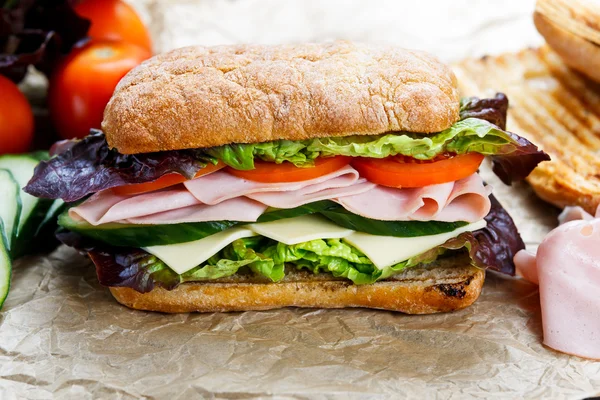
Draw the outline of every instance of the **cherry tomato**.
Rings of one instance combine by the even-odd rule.
[[[401,156],[389,157],[384,159],[356,158],[352,161],[352,166],[358,170],[361,176],[374,183],[385,186],[398,188],[405,187],[424,187],[430,185],[451,182],[467,177],[476,172],[484,158],[482,154],[472,153],[458,155],[450,155],[430,161],[423,161]]]
[[[88,35],[93,39],[105,39],[119,41],[123,41],[138,45],[150,51],[152,50],[152,42],[148,31],[141,20],[139,16],[132,7],[125,2],[120,0],[83,0],[75,6],[76,13],[92,22]]]
[[[163,176],[152,182],[151,182],[121,186],[113,188],[113,193],[120,195],[131,195],[149,192],[158,190],[181,183],[187,180],[184,176],[176,173],[172,173]],[[209,164],[204,168],[198,171],[195,176],[196,178],[219,170],[226,166],[220,162],[217,165]]]
[[[0,75],[0,154],[11,153],[21,153],[29,150],[33,138],[34,122],[34,117],[30,105],[25,97],[14,83],[8,79]]]
[[[284,162],[280,164],[276,164],[271,162],[255,161],[255,169],[251,170],[238,170],[228,167],[227,172],[235,176],[254,181],[267,183],[282,182],[293,182],[313,179],[333,172],[349,164],[351,158],[342,156],[327,158],[317,158],[314,163],[314,166],[305,168],[297,167],[293,164],[289,162]]]
[[[149,51],[133,44],[122,42],[100,41],[92,41],[81,48],[77,49],[68,56],[55,71],[51,77],[48,97],[51,117],[54,124],[59,133],[63,138],[68,139],[76,137],[80,138],[88,135],[90,128],[100,128],[104,110],[117,84],[124,75],[134,67],[152,55]]]

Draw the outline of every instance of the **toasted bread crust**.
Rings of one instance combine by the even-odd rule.
[[[148,293],[142,294],[132,289],[111,287],[110,291],[119,303],[135,309],[170,313],[185,312],[210,312],[263,310],[286,307],[331,308],[362,307],[389,310],[412,314],[427,314],[457,310],[471,305],[479,296],[484,282],[485,274],[483,270],[470,266],[463,259],[462,266],[438,266],[434,268],[412,269],[392,279],[368,285],[355,285],[346,280],[339,280],[329,276],[312,276],[303,272],[288,273],[284,281],[277,283],[236,282],[214,283],[195,283],[183,284],[171,291],[157,288]]]
[[[597,154],[600,149],[599,127],[600,123],[600,85],[569,69],[558,55],[548,46],[537,49],[527,49],[514,53],[508,53],[496,56],[465,60],[454,66],[462,93],[466,96],[476,95],[481,96],[498,91],[506,93],[511,102],[508,114],[508,130],[528,138],[539,146],[551,156],[551,160],[538,165],[527,179],[539,197],[561,208],[568,205],[579,205],[593,215],[600,202],[600,159]]]
[[[582,37],[572,33],[538,12],[534,12],[534,22],[537,29],[556,53],[559,54],[566,64],[575,69],[583,73],[596,81],[600,82],[600,69],[597,68],[600,63],[600,46]]]
[[[323,44],[285,45],[274,46],[244,45],[209,47],[187,47],[156,56],[132,70],[121,80],[105,110],[102,126],[110,146],[125,154],[189,148],[201,148],[233,143],[265,142],[279,139],[298,140],[318,137],[379,134],[387,131],[437,132],[449,127],[459,119],[459,98],[454,75],[447,66],[425,53],[384,46],[366,46],[343,41]]]
[[[536,5],[536,12],[542,15],[561,28],[583,39],[596,44],[600,44],[600,3],[594,0],[537,0]]]

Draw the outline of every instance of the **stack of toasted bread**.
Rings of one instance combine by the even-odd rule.
[[[579,205],[592,214],[600,203],[600,84],[570,69],[556,52],[545,46],[538,49],[528,49],[498,56],[465,60],[454,66],[460,88],[464,95],[480,95],[497,91],[505,92],[511,101],[509,112],[508,130],[519,133],[541,146],[552,157],[552,161],[540,164],[528,177],[528,181],[541,198],[557,206]],[[592,66],[600,75],[600,62],[593,62]],[[600,46],[597,51],[600,58]],[[552,4],[562,4],[556,1]]]

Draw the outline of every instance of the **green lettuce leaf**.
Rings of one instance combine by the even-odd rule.
[[[237,240],[199,266],[183,274],[178,274],[172,270],[158,258],[139,249],[129,248],[120,248],[111,252],[91,248],[88,253],[96,265],[99,282],[106,286],[121,286],[130,287],[141,292],[147,292],[158,286],[170,290],[182,283],[187,282],[212,280],[233,275],[246,266],[257,276],[263,277],[273,282],[277,282],[284,278],[286,265],[308,270],[314,273],[330,273],[335,277],[348,279],[357,284],[369,284],[401,272],[406,269],[421,264],[426,264],[434,261],[448,249],[456,250],[466,246],[471,249],[473,239],[463,233],[462,239],[455,239],[447,246],[443,245],[395,265],[380,270],[360,251],[339,239],[315,240],[293,245],[287,245],[260,237],[256,237]]]
[[[466,118],[456,123],[446,130],[435,134],[425,135],[410,133],[391,133],[379,135],[367,135],[340,137],[317,138],[301,141],[281,140],[255,144],[233,144],[205,149],[210,156],[217,158],[234,168],[243,170],[254,169],[254,158],[277,163],[290,162],[299,167],[312,166],[314,159],[320,156],[334,156],[338,155],[358,157],[383,158],[396,155],[403,155],[425,160],[431,159],[444,152],[450,152],[459,154],[475,152],[487,155],[509,154],[516,151],[519,145],[511,135],[486,120],[475,118]]]

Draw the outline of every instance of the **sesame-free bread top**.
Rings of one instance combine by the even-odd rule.
[[[208,47],[186,47],[153,57],[132,70],[121,80],[105,110],[102,126],[110,146],[125,154],[217,146],[225,144],[262,142],[280,139],[297,140],[319,137],[378,134],[391,131],[406,131],[424,133],[438,132],[449,127],[459,119],[459,100],[456,79],[448,67],[426,53],[387,46],[371,46],[346,42],[272,46],[256,45],[239,45]]]

